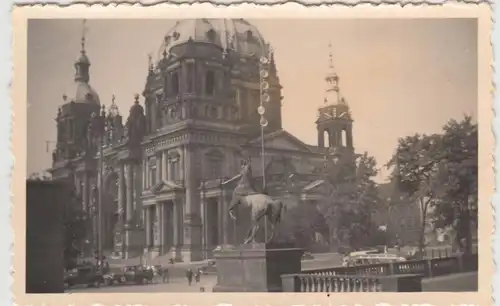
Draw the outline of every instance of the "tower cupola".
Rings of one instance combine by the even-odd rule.
[[[353,145],[352,124],[353,122],[350,110],[345,98],[341,94],[339,83],[340,79],[333,64],[332,46],[330,42],[329,47],[329,63],[328,72],[325,78],[326,84],[326,88],[324,101],[324,105],[318,109],[318,118],[316,122],[318,135],[318,146],[325,148],[344,148],[353,149]]]

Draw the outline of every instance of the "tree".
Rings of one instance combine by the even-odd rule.
[[[70,188],[69,197],[67,198],[67,202],[63,203],[64,207],[63,214],[63,226],[64,230],[63,235],[63,253],[65,269],[70,269],[75,267],[76,265],[77,258],[81,251],[80,248],[86,236],[86,225],[87,217],[81,209],[81,200],[75,189],[74,185],[67,182],[59,182],[63,188]],[[55,183],[58,181],[53,179],[49,174],[41,172],[43,173],[32,173],[28,178],[29,181],[46,181]]]
[[[409,196],[410,200],[415,200],[418,204],[422,215],[421,222],[421,231],[419,237],[419,242],[420,254],[423,254],[423,250],[425,246],[425,229],[428,222],[427,217],[429,209],[433,202],[439,199],[439,180],[436,178],[440,170],[440,145],[441,137],[438,135],[424,135],[417,134],[399,139],[398,146],[395,153],[391,159],[387,164],[387,168],[392,168],[391,180],[395,180],[400,191],[405,193]]]
[[[473,123],[471,116],[465,116],[461,121],[451,119],[443,128],[443,133],[441,137],[441,153],[439,158],[440,168],[439,181],[443,188],[440,200],[435,202],[434,216],[435,218],[434,223],[435,227],[443,229],[451,227],[456,234],[455,242],[461,250],[470,253],[472,248],[471,229],[471,220],[477,227],[477,212],[474,207],[477,202],[478,184],[478,125]],[[465,239],[465,244],[461,241]],[[472,208],[470,204],[474,204]]]
[[[326,236],[328,233],[328,229],[324,217],[314,205],[304,201],[297,201],[288,209],[277,229],[277,234],[278,240],[292,241],[299,247],[307,249],[311,249],[314,245],[316,232]]]
[[[81,247],[86,235],[86,228],[87,216],[79,207],[80,198],[73,191],[70,199],[66,207],[64,214],[64,254],[65,268],[70,269],[76,266],[77,257],[81,254]]]
[[[34,180],[41,181],[48,181],[52,180],[51,176],[49,173],[45,172],[34,172],[29,175],[28,180],[36,181]]]
[[[330,241],[338,245],[347,245],[352,249],[358,249],[368,244],[373,226],[371,219],[371,215],[380,203],[378,195],[377,185],[372,179],[378,172],[375,159],[366,153],[359,155],[345,153],[340,155],[338,160],[329,160],[326,165],[326,169],[324,178],[326,186],[326,190],[327,194],[324,201],[320,204],[320,209],[325,218],[330,230]]]
[[[393,169],[392,177],[398,184],[400,191],[404,192],[412,199],[418,202],[422,215],[422,228],[420,238],[420,247],[422,252],[424,245],[424,233],[426,225],[430,224],[435,228],[443,228],[452,227],[457,234],[456,241],[461,249],[465,247],[468,253],[472,247],[470,225],[472,220],[477,222],[477,214],[469,206],[470,202],[477,202],[477,176],[478,172],[477,159],[477,149],[478,143],[477,124],[473,124],[471,116],[465,116],[462,121],[450,120],[443,128],[443,133],[431,135],[415,135],[400,139],[396,152],[387,165]],[[464,247],[461,242],[464,237],[467,240]]]

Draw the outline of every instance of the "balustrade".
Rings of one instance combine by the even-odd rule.
[[[377,276],[334,275],[297,274],[282,275],[282,282],[283,292],[418,292],[422,290],[421,281],[423,275],[417,275]]]
[[[354,266],[348,267],[338,267],[319,269],[312,269],[304,270],[299,274],[282,275],[283,291],[288,292],[377,292],[381,291],[390,292],[400,292],[421,291],[421,280],[425,277],[431,277],[455,273],[477,271],[478,267],[478,255],[475,254],[451,257],[427,259]]]

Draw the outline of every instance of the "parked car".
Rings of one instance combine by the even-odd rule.
[[[311,252],[304,252],[304,254],[302,256],[302,260],[310,260],[314,259],[314,257]]]
[[[103,275],[103,281],[105,285],[113,285],[123,283],[125,282],[124,275],[123,273],[112,272],[108,272]]]
[[[97,267],[93,266],[81,266],[74,269],[67,271],[64,277],[64,285],[68,288],[77,285],[86,285],[89,287],[99,287],[104,281],[103,277],[100,273]]]
[[[130,266],[125,268],[123,277],[121,278],[121,282],[126,283],[132,282],[138,284],[145,284],[150,283],[153,281],[154,275],[153,270],[147,267],[141,265],[138,265],[134,266]]]

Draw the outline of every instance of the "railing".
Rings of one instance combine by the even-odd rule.
[[[456,273],[469,272],[478,270],[478,254],[471,254],[452,257],[385,263],[347,267],[337,267],[322,269],[312,269],[304,270],[299,274],[282,275],[283,290],[290,292],[376,292],[380,291],[393,292],[400,292],[421,291],[421,278],[438,276]]]
[[[282,276],[282,286],[283,292],[418,292],[422,291],[422,287],[421,283],[422,275],[379,276],[365,276],[343,275],[326,275],[328,276],[309,274],[291,274]]]

